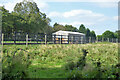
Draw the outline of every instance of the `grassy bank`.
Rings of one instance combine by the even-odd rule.
[[[28,45],[27,49],[25,45],[4,45],[3,54],[3,70],[6,69],[10,69],[11,64],[17,64],[13,66],[15,66],[14,70],[10,72],[13,74],[16,74],[16,72],[20,73],[19,69],[18,69],[20,65],[22,67],[26,67],[20,71],[24,71],[25,75],[21,72],[21,77],[32,78],[74,78],[94,78],[98,77],[103,78],[114,78],[118,77],[116,75],[118,71],[118,67],[115,66],[118,65],[118,47],[117,43],[96,43],[92,44],[62,44],[40,45]],[[19,64],[15,63],[14,63],[17,59],[12,60],[16,57],[17,57],[21,58]],[[83,55],[86,50],[86,54],[87,53],[85,56]],[[6,71],[4,71],[4,74],[8,72]],[[19,66],[18,67],[15,67],[17,65],[19,65]],[[2,75],[5,77],[6,77],[6,75]],[[15,69],[17,71],[14,71]],[[78,64],[79,62],[79,66]],[[13,56],[14,54],[14,57]],[[11,62],[8,62],[9,61]],[[27,63],[28,62],[30,63]],[[28,66],[25,66],[26,65]],[[100,73],[102,74],[99,74]]]

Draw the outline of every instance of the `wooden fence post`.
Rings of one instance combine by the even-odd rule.
[[[38,45],[38,33],[37,35],[37,38],[36,39]]]
[[[75,36],[73,36],[73,44],[75,44],[74,40],[75,42]]]
[[[47,43],[47,36],[45,32],[45,46]]]
[[[81,45],[83,42],[83,36],[81,36]]]
[[[86,41],[86,37],[84,35],[84,41],[85,45],[87,42]]]
[[[60,38],[59,44],[61,44],[61,34],[60,36],[59,34]]]
[[[108,41],[109,43],[109,39],[108,37]]]
[[[4,39],[4,34],[2,32],[2,47],[3,49]]]
[[[113,39],[112,37],[112,41],[113,43]]]
[[[54,35],[54,45],[56,42],[56,35]]]
[[[98,36],[96,39],[96,42],[98,42]]]
[[[14,32],[14,44],[16,44],[16,32]]]
[[[69,43],[69,34],[68,36],[68,45]]]
[[[116,43],[118,43],[118,39],[116,37]]]
[[[1,52],[0,59],[0,68],[1,74],[0,72],[0,77],[2,80],[2,63],[3,51],[3,44],[4,38],[4,34],[1,34],[1,39],[2,37],[1,41],[2,40]]]
[[[4,39],[4,34],[2,32],[2,42],[1,53],[1,57],[2,59],[3,51],[3,47],[4,41],[3,43]]]
[[[104,40],[104,38],[102,38],[102,43]]]
[[[62,43],[62,36],[61,34],[60,43],[61,45]]]
[[[73,36],[71,36],[71,42],[73,45]]]
[[[28,33],[26,36],[26,48],[28,45]]]
[[[89,43],[91,43],[91,37],[89,37]]]

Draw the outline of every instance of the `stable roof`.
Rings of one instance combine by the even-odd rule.
[[[71,34],[78,35],[85,35],[85,34],[77,32],[65,31],[59,30],[61,31],[58,31],[54,33],[51,34],[56,35],[67,35]]]

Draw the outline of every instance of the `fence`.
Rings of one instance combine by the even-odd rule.
[[[110,42],[117,43],[118,41],[118,39],[116,38],[101,38],[101,39],[89,37],[77,36],[62,35],[58,35],[46,34],[40,33],[36,34],[32,33],[31,34],[18,32],[16,33],[8,33],[0,35],[1,37],[2,45],[17,44],[15,45],[19,44],[22,45],[22,44],[27,46],[29,44],[83,44],[88,43],[103,42]]]

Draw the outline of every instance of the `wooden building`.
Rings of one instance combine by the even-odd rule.
[[[77,32],[65,31],[59,30],[61,31],[58,31],[54,33],[52,33],[52,36],[54,43],[84,43],[85,41],[85,34]]]

